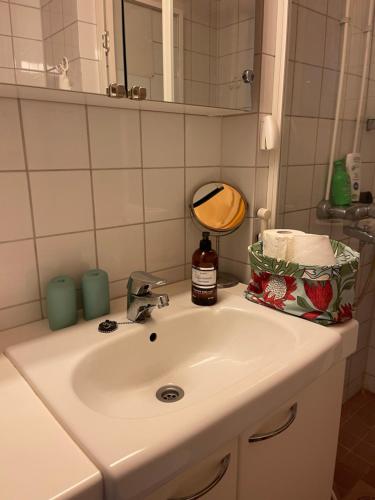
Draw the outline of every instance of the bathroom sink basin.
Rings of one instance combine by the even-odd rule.
[[[236,436],[246,427],[250,427],[265,418],[345,356],[345,341],[338,328],[327,328],[250,303],[243,296],[244,284],[220,293],[218,304],[204,309],[191,303],[189,286],[187,282],[163,288],[170,294],[170,307],[153,311],[153,317],[145,323],[121,325],[116,332],[103,335],[96,330],[100,320],[84,322],[64,330],[9,348],[6,354],[61,423],[103,473],[107,500],[141,498],[148,491]],[[159,388],[172,385],[183,389],[183,394],[173,387],[162,394],[161,400],[155,396]],[[119,322],[125,320],[124,303],[121,313],[109,316]],[[347,328],[355,329],[356,322],[352,321]]]
[[[75,392],[82,402],[95,411],[112,417],[143,418],[174,412],[192,404],[199,404],[244,378],[260,380],[269,373],[270,368],[276,369],[287,355],[296,349],[299,343],[308,339],[299,338],[289,329],[277,323],[274,317],[263,319],[246,310],[227,305],[220,308],[197,308],[166,317],[160,324],[152,323],[152,328],[157,337],[152,343],[149,339],[151,323],[144,326],[141,332],[136,328],[125,335],[118,334],[113,341],[96,347],[79,362],[73,373],[72,384]],[[161,386],[175,384],[184,390],[184,398],[172,405],[163,404],[154,396]]]

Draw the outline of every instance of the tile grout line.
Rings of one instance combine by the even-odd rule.
[[[146,227],[146,210],[145,206],[144,173],[143,145],[142,120],[142,113],[141,109],[138,109],[138,126],[140,155],[141,173],[141,184],[142,200],[143,232],[143,252],[144,268],[146,272],[148,270],[147,261],[147,250]]]
[[[86,127],[87,147],[89,166],[90,181],[91,203],[93,222],[94,247],[95,251],[95,259],[96,267],[99,268],[98,248],[97,235],[96,212],[95,202],[94,185],[92,164],[91,143],[90,133],[89,116],[88,107],[89,106],[85,105],[85,119]]]
[[[32,196],[31,182],[29,168],[27,153],[25,134],[23,119],[22,109],[21,104],[21,100],[17,98],[18,116],[19,120],[23,153],[27,183],[29,200],[29,205],[31,218],[32,230],[32,236],[34,251],[34,256],[37,275],[37,281],[39,292],[39,297],[41,318],[44,318],[42,303],[42,292],[41,279],[39,258],[37,246],[35,217]]]

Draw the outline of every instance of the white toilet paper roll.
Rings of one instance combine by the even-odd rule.
[[[305,233],[301,231],[289,229],[271,229],[263,231],[262,235],[263,245],[263,255],[281,260],[290,261],[293,254],[293,240],[295,235],[304,235]]]
[[[311,265],[322,266],[332,266],[336,264],[336,259],[330,243],[330,239],[327,235],[309,234],[305,234],[303,235],[295,235],[293,243],[293,254],[291,257],[291,261],[299,264],[313,266]]]

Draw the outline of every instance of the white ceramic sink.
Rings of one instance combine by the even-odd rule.
[[[259,380],[267,375],[271,367],[277,368],[283,358],[296,349],[301,341],[308,340],[298,338],[291,330],[278,324],[272,316],[266,321],[254,316],[252,312],[228,305],[216,309],[198,308],[167,316],[158,324],[152,324],[158,338],[152,343],[149,339],[150,323],[141,331],[137,328],[129,329],[128,335],[116,335],[114,341],[98,346],[86,355],[77,365],[73,373],[73,388],[82,402],[97,412],[113,417],[136,418],[150,417],[175,412],[189,405],[198,404],[247,377]],[[166,384],[176,384],[184,389],[184,398],[174,404],[163,404],[154,397],[158,389]]]
[[[205,309],[191,304],[189,284],[183,283],[165,289],[170,293],[170,307],[152,312],[154,317],[142,325],[123,325],[113,334],[100,334],[97,330],[98,320],[84,323],[8,349],[7,355],[70,434],[102,471],[108,500],[142,498],[143,492],[168,479],[184,467],[207,455],[240,432],[268,415],[314,380],[345,355],[340,329],[322,327],[251,303],[243,298],[244,285],[221,292],[217,305]],[[155,399],[157,388],[172,383],[183,388],[185,395],[181,400],[168,404]],[[123,321],[126,316],[124,312],[111,315],[114,320]],[[156,333],[156,340],[150,341],[151,333]]]

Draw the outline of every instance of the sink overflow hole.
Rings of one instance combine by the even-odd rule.
[[[178,386],[172,385],[169,385],[165,386],[161,386],[156,393],[156,397],[159,401],[167,403],[172,403],[177,401],[183,398],[184,396],[184,392],[182,388]]]
[[[155,333],[151,333],[149,339],[152,343],[153,342],[157,339],[157,334]]]

